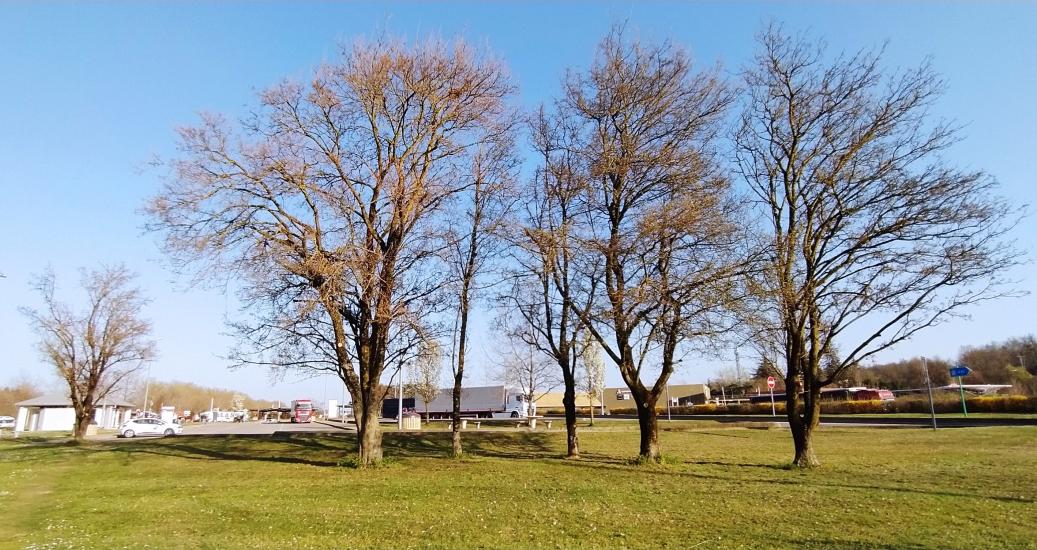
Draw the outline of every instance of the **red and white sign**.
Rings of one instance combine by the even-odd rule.
[[[773,376],[769,376],[767,379],[767,385],[769,389],[773,389],[775,386],[775,380]]]

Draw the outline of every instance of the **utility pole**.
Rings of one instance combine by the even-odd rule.
[[[404,365],[401,361],[399,370],[398,393],[398,430],[402,432],[403,428],[403,379],[404,373],[403,369]]]
[[[668,383],[665,387],[666,391],[667,409],[667,421],[671,421],[671,417],[670,408],[671,402],[669,394],[668,385]]]
[[[922,363],[928,394],[928,398],[931,412],[932,426],[935,431],[937,427],[934,405],[931,383],[927,367],[927,361],[925,357],[922,357]]]
[[[742,377],[742,373],[740,365],[740,359],[739,354],[737,348],[734,351],[735,364],[736,370],[736,382],[741,383]]]

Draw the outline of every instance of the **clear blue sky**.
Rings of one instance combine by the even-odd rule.
[[[624,21],[645,39],[671,38],[685,44],[704,65],[720,61],[731,74],[750,58],[759,25],[772,19],[825,37],[835,51],[889,43],[885,62],[890,68],[916,64],[929,55],[950,86],[936,113],[966,124],[965,139],[947,155],[958,166],[985,169],[1003,182],[1003,193],[1016,203],[1037,204],[1037,106],[1037,4],[989,3],[677,3],[504,2],[480,3],[232,3],[106,4],[2,2],[0,6],[0,271],[8,276],[0,282],[0,385],[22,376],[44,380],[50,372],[34,351],[33,337],[16,307],[38,303],[28,287],[29,276],[52,264],[67,292],[75,291],[76,268],[123,261],[142,275],[140,281],[153,301],[147,312],[154,324],[162,355],[150,370],[154,378],[241,389],[257,397],[288,399],[304,395],[323,400],[326,385],[320,380],[271,384],[264,371],[228,371],[219,357],[231,344],[222,334],[224,318],[237,312],[234,298],[214,290],[187,289],[163,267],[153,236],[142,234],[138,207],[158,188],[157,174],[145,168],[149,158],[173,154],[175,127],[195,122],[197,111],[221,112],[234,119],[254,103],[255,92],[285,77],[305,79],[314,65],[335,57],[339,44],[383,32],[419,39],[431,33],[446,37],[459,35],[490,48],[508,62],[527,107],[556,94],[564,69],[588,64],[596,42],[613,22]],[[970,320],[954,320],[884,354],[880,360],[924,354],[952,357],[961,347],[1037,332],[1037,296],[976,307]],[[705,381],[718,365],[704,361],[686,365],[676,380]],[[1018,230],[1019,243],[1032,251],[1037,247],[1037,218],[1032,216]],[[1037,293],[1037,278],[1032,264],[1015,272],[1022,289]],[[474,343],[475,361],[485,360],[488,342]],[[342,390],[332,381],[325,392],[332,398]],[[609,372],[610,385],[620,385],[617,373]],[[482,372],[474,373],[472,383],[484,381]]]

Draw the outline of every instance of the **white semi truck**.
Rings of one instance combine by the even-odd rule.
[[[490,418],[525,418],[535,415],[535,404],[530,407],[522,393],[507,386],[463,387],[461,398],[461,415],[465,417]],[[404,409],[410,409],[423,415],[428,411],[428,418],[435,419],[449,418],[452,413],[452,388],[442,388],[434,400],[428,403],[427,410],[421,397],[404,398]],[[395,417],[397,405],[396,400],[390,397],[386,399],[383,408],[386,417]]]

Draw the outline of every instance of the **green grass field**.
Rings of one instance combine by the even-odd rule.
[[[448,460],[449,436],[444,432],[385,435],[387,467],[363,471],[337,465],[354,447],[350,436],[236,437],[187,437],[153,440],[95,442],[76,447],[53,440],[0,440],[0,548],[211,548],[216,549],[415,548],[1037,548],[1037,428],[923,429],[824,429],[816,446],[825,465],[814,471],[788,470],[791,443],[787,431],[705,427],[700,423],[672,423],[662,435],[666,464],[648,467],[631,464],[638,436],[631,424],[581,434],[584,459],[563,460],[564,432],[467,431],[468,459]]]

